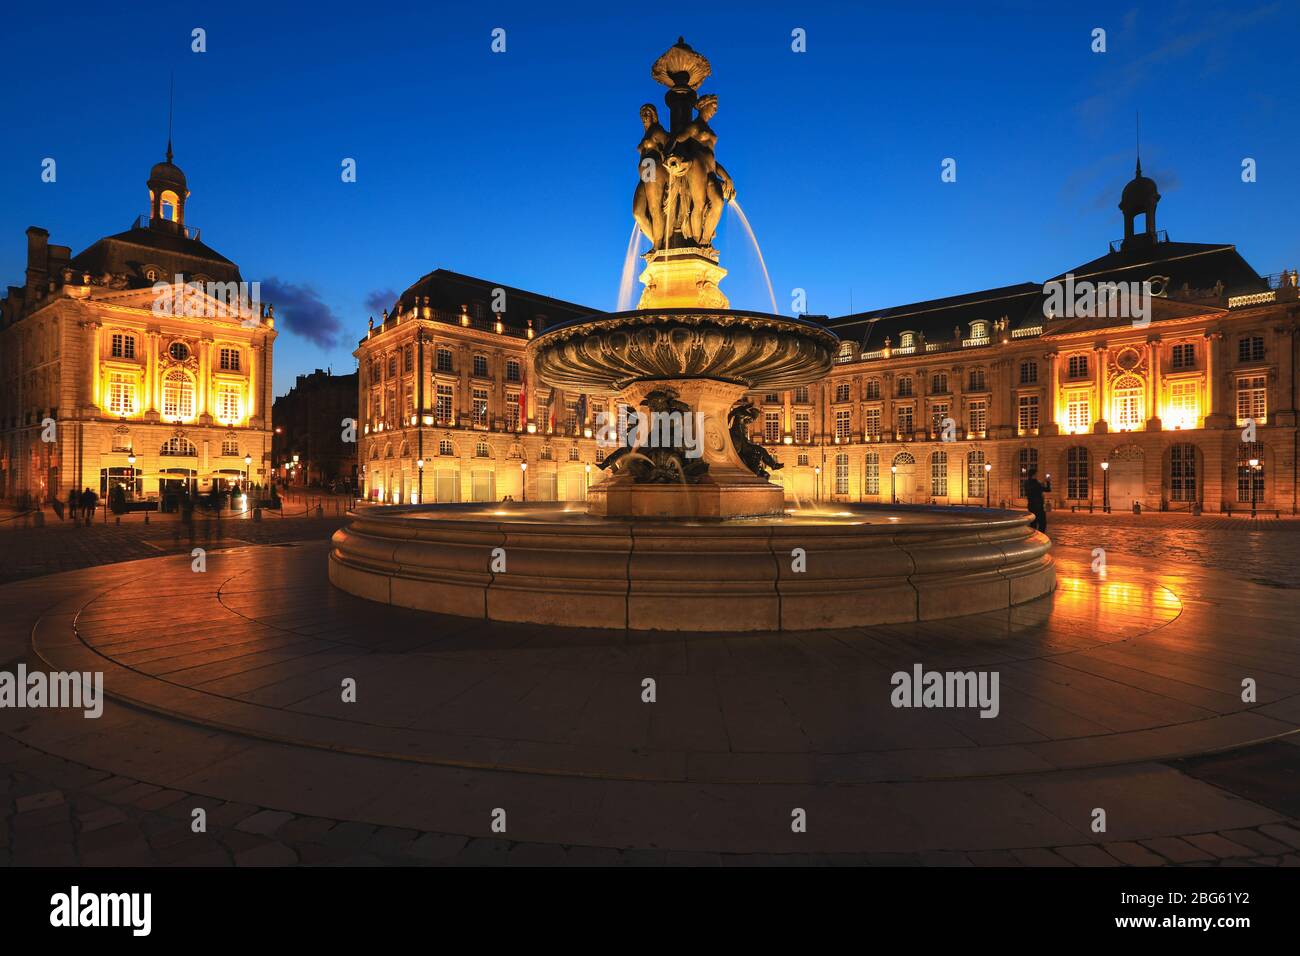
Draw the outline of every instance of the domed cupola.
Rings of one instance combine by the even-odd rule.
[[[1126,249],[1145,244],[1154,244],[1156,239],[1156,207],[1161,197],[1156,184],[1151,178],[1143,176],[1139,158],[1136,164],[1135,177],[1124,188],[1119,206],[1125,221],[1125,230],[1122,248]],[[1141,233],[1135,233],[1135,222],[1138,216],[1145,216],[1144,228]]]
[[[167,146],[166,160],[153,165],[147,184],[150,196],[150,227],[180,232],[184,232],[184,207],[189,193],[184,172],[172,162],[173,158],[172,145],[170,139]]]

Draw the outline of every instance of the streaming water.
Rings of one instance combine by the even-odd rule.
[[[770,298],[773,314],[779,314],[780,311],[777,306],[772,285],[762,252],[748,219],[738,201],[733,198],[728,204],[728,208],[734,210],[757,255]]]
[[[639,227],[634,221],[625,256],[618,294],[617,311],[629,311],[632,307],[634,286],[637,276],[637,268],[640,258],[641,233]]]

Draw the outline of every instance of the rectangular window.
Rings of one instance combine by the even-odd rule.
[[[971,498],[979,498],[987,495],[986,482],[987,472],[985,468],[986,459],[983,451],[972,451],[968,457],[967,466],[967,496]]]
[[[488,377],[488,361],[486,356],[476,354],[473,358],[473,375],[476,377]]]
[[[1018,415],[1018,424],[1020,433],[1023,434],[1039,428],[1039,398],[1035,395],[1019,396]]]
[[[797,412],[794,416],[794,441],[801,443],[806,443],[810,441],[810,417],[809,413],[803,412]]]
[[[934,452],[931,457],[931,486],[930,491],[931,497],[946,497],[948,493],[948,483],[947,456],[946,452]]]
[[[800,386],[795,389],[793,393],[793,402],[803,404],[809,403],[809,390],[807,386]]]
[[[571,435],[576,434],[578,426],[578,400],[575,398],[566,398],[565,403],[565,421],[564,425],[566,433]]]
[[[508,360],[506,363],[506,381],[511,382],[519,382],[521,379],[521,367],[519,362],[514,360]]]
[[[766,443],[776,443],[780,441],[781,437],[781,414],[778,412],[766,412],[764,415],[764,425],[763,438]]]
[[[1076,390],[1068,393],[1067,402],[1067,428],[1074,433],[1085,432],[1091,427],[1090,394],[1087,390]]]
[[[870,453],[865,456],[864,467],[864,495],[879,495],[879,456],[875,453]]]
[[[1239,340],[1239,348],[1238,361],[1243,362],[1263,361],[1265,356],[1264,340],[1262,336],[1246,336]]]
[[[135,359],[135,340],[134,336],[121,333],[114,333],[111,339],[111,356],[116,358]]]
[[[241,366],[240,353],[238,349],[224,347],[220,349],[220,369],[226,371],[239,371]]]
[[[866,398],[870,400],[873,399],[879,399],[881,396],[881,385],[879,379],[872,379],[867,382],[866,389]]]
[[[1037,449],[1024,448],[1020,450],[1018,455],[1019,473],[1019,498],[1026,498],[1025,483],[1027,479],[1029,470],[1037,468],[1038,458]]]
[[[944,426],[944,420],[949,418],[949,402],[936,402],[931,404],[931,433],[937,435],[942,433]]]
[[[509,393],[507,396],[506,419],[507,428],[512,431],[519,431],[521,421],[520,398],[519,393]]]
[[[1038,368],[1036,362],[1031,361],[1021,362],[1020,369],[1020,384],[1035,384],[1038,380]]]
[[[973,369],[970,371],[968,389],[970,391],[984,391],[986,387],[985,371],[982,369]]]
[[[869,408],[865,410],[865,431],[868,438],[874,439],[879,438],[881,431],[881,409],[877,408]]]
[[[238,387],[228,385],[219,387],[217,395],[217,417],[220,422],[227,424],[238,421],[241,417],[242,393]]]
[[[136,388],[134,380],[128,375],[115,373],[110,376],[109,386],[108,407],[110,414],[122,416],[130,416],[136,414]]]
[[[1195,346],[1191,343],[1179,343],[1172,346],[1171,359],[1173,370],[1195,368]]]
[[[1199,422],[1200,383],[1196,381],[1176,381],[1170,383],[1170,405],[1167,416],[1169,426],[1182,429],[1196,428]]]
[[[851,412],[847,409],[841,409],[835,411],[835,437],[841,441],[847,441],[851,436]]]
[[[415,406],[414,386],[409,384],[405,387],[404,410],[404,424],[408,423],[414,414]]]
[[[453,360],[452,353],[449,349],[439,348],[435,352],[436,366],[436,370],[440,372],[453,372]]]
[[[896,410],[896,429],[899,434],[910,437],[914,434],[913,406],[909,405],[899,405]]]
[[[452,424],[454,415],[453,410],[453,386],[440,384],[436,386],[435,411],[436,418],[439,424]]]
[[[969,403],[969,428],[974,435],[983,436],[987,430],[987,405],[985,400],[980,400]]]
[[[230,457],[238,456],[238,444],[237,440],[231,439],[226,439],[222,441],[221,450],[221,456]]]
[[[850,400],[850,387],[849,383],[839,383],[836,385],[835,402],[846,402]]]
[[[1176,445],[1171,448],[1170,455],[1171,501],[1196,501],[1196,470],[1195,447],[1191,445]]]
[[[1237,425],[1243,425],[1252,419],[1258,424],[1265,424],[1267,415],[1267,401],[1266,376],[1243,376],[1237,380]]]
[[[847,495],[849,492],[849,457],[846,453],[841,453],[836,456],[835,463],[835,493],[838,495]]]
[[[404,372],[409,373],[413,371],[414,365],[414,351],[412,346],[408,345],[404,350],[403,361],[403,368]]]
[[[472,392],[472,422],[475,427],[486,427],[488,423],[488,389],[474,388]]]
[[[1067,499],[1082,500],[1089,497],[1089,457],[1087,449],[1075,447],[1068,450],[1067,457]]]
[[[1081,355],[1071,355],[1068,360],[1068,377],[1073,379],[1086,378],[1089,373],[1089,368],[1088,357],[1085,353]]]

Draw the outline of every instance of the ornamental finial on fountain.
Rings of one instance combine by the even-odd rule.
[[[669,112],[668,128],[661,125],[657,109],[650,103],[640,108],[643,132],[638,148],[638,182],[634,195],[634,219],[653,248],[645,256],[647,266],[640,278],[645,288],[639,304],[640,309],[684,307],[729,308],[729,302],[717,286],[727,272],[718,265],[718,255],[712,244],[726,204],[736,196],[734,183],[713,152],[718,137],[709,124],[718,111],[718,97],[713,94],[698,95],[698,88],[712,72],[708,60],[681,39],[653,63],[651,77],[669,88],[664,100]]]

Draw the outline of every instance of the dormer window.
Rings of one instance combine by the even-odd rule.
[[[986,339],[989,335],[989,325],[987,321],[983,320],[978,320],[971,323],[971,335],[972,339]]]
[[[903,332],[900,334],[899,349],[912,348],[915,346],[915,334],[912,332]]]

